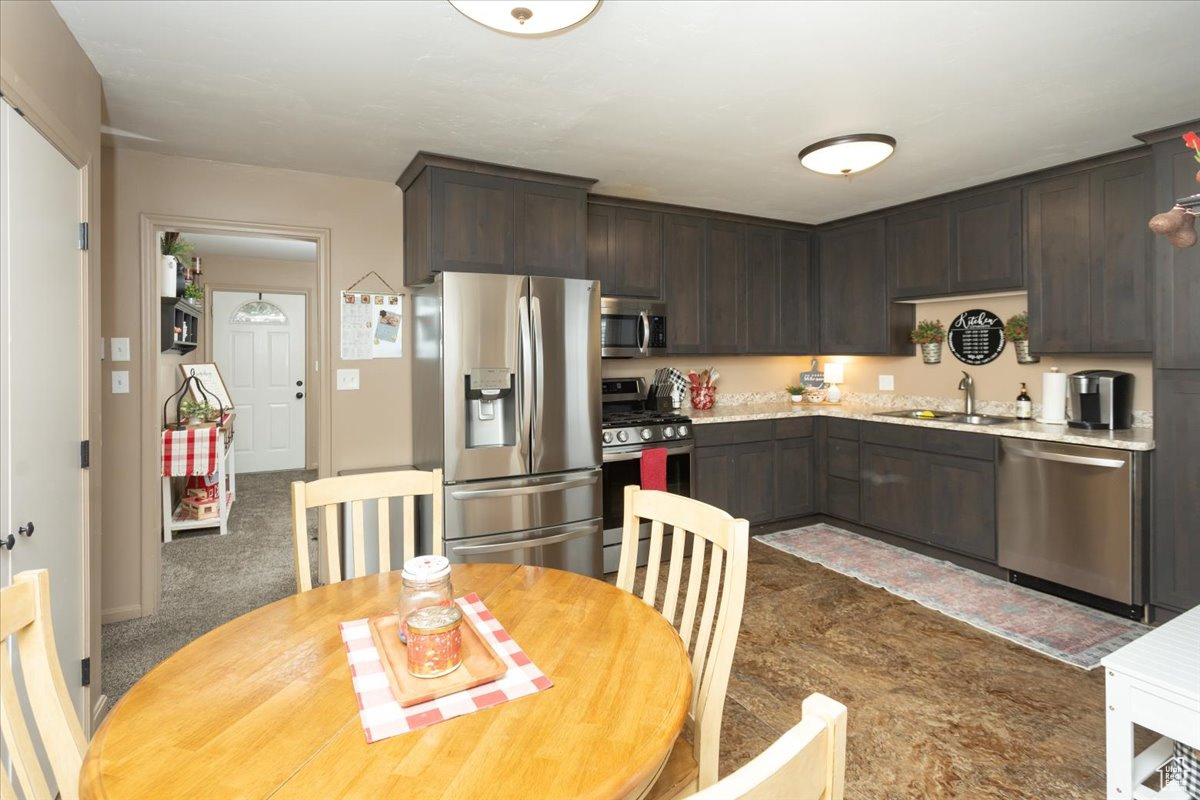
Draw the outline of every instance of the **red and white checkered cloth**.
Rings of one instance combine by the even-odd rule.
[[[215,426],[199,428],[187,428],[180,430],[164,430],[162,434],[162,477],[180,476],[209,475],[218,471],[218,437],[221,430]]]
[[[353,686],[360,709],[360,718],[368,744],[535,693],[551,687],[553,683],[529,658],[487,609],[477,594],[471,593],[455,601],[509,667],[508,671],[495,681],[405,708],[396,701],[366,619],[340,623],[339,628],[347,651]]]

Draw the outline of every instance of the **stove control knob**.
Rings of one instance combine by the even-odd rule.
[[[640,432],[640,436],[643,441],[648,441],[652,438],[652,434],[651,430],[647,428],[643,428]]]
[[[666,426],[663,430],[663,434],[664,438],[669,439],[673,438],[675,434],[675,429],[671,426]]]
[[[624,430],[620,430],[617,434],[617,438],[618,442],[623,443],[628,442],[628,433]]]
[[[605,431],[602,435],[602,440],[604,444],[610,444],[613,439],[613,434],[609,431]]]
[[[680,425],[678,428],[678,433],[679,437],[686,437],[689,433],[689,428],[685,425]]]

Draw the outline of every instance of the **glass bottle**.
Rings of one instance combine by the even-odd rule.
[[[450,563],[445,556],[422,556],[410,560],[405,563],[401,574],[402,586],[398,604],[399,623],[399,634],[401,641],[407,642],[406,618],[414,611],[429,606],[453,606],[453,598]]]
[[[410,614],[405,620],[408,639],[406,650],[407,668],[410,674],[418,678],[435,678],[452,672],[461,665],[462,630],[462,615],[459,609],[454,605],[447,607],[435,606],[420,608]]]
[[[1033,415],[1032,406],[1032,400],[1027,390],[1026,383],[1021,383],[1021,389],[1016,401],[1016,417],[1019,419],[1031,419]]]

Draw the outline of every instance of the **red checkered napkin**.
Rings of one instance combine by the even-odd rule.
[[[471,593],[455,601],[508,667],[508,671],[495,681],[402,709],[394,697],[378,651],[375,646],[367,618],[340,623],[339,628],[347,651],[353,686],[360,709],[360,718],[368,744],[541,691],[553,685],[549,678],[535,665],[488,610],[477,594]]]
[[[189,428],[178,430],[163,430],[162,435],[162,476],[187,476],[208,475],[217,472],[218,439],[219,429],[215,427]]]

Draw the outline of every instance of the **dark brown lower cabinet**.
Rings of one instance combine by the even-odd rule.
[[[971,554],[993,562],[996,558],[995,462],[944,455],[929,454],[927,458],[932,496],[930,500],[927,539],[933,543]]]
[[[914,538],[923,538],[928,525],[928,469],[924,453],[874,444],[864,444],[861,451],[862,471],[861,485],[862,501],[862,521],[867,525]]]
[[[780,519],[807,515],[815,511],[813,480],[815,447],[813,437],[777,439],[774,445],[775,473],[775,518]]]
[[[1200,370],[1160,370],[1155,371],[1154,399],[1156,427],[1168,432],[1156,437],[1153,474],[1154,496],[1154,523],[1151,535],[1151,600],[1153,604],[1183,611],[1200,604],[1200,530],[1196,527],[1200,514],[1200,410]]]
[[[694,492],[696,499],[722,509],[730,509],[733,505],[737,487],[734,477],[734,466],[730,455],[731,446],[696,448],[694,456]]]
[[[817,511],[852,522],[860,522],[860,466],[859,421],[823,417],[818,421],[816,438],[817,448]]]
[[[775,422],[767,421],[696,426],[696,437],[694,489],[696,498],[723,509],[735,517],[757,524],[809,514],[815,510],[813,478],[815,451],[812,420],[787,419]]]

